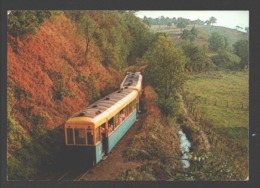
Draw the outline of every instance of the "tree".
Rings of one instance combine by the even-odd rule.
[[[136,59],[142,57],[145,52],[148,48],[155,35],[149,29],[142,19],[135,16],[133,11],[65,11],[66,15],[75,23],[78,29],[78,34],[85,36],[86,46],[86,56],[89,51],[90,44],[97,46],[100,53],[100,57],[102,64],[106,66],[110,66],[118,70],[125,68],[127,64],[132,65],[136,63]]]
[[[122,15],[122,22],[125,23],[125,27],[127,28],[127,33],[130,36],[131,40],[129,41],[125,41],[124,46],[129,44],[130,50],[127,60],[128,65],[133,65],[137,62],[136,61],[137,58],[141,58],[150,46],[155,39],[155,34],[152,33],[140,19],[130,12],[127,12]],[[121,37],[125,38],[124,36]]]
[[[243,29],[243,27],[242,27],[238,25],[237,24],[236,29],[240,30],[238,29]]]
[[[190,40],[190,42],[195,40],[196,36],[197,38],[198,33],[197,29],[194,27],[193,26],[191,30],[184,29],[182,34],[181,37],[183,40]]]
[[[199,72],[206,71],[214,67],[214,65],[210,58],[206,55],[206,52],[205,47],[200,48],[199,46],[193,43],[187,43],[183,45],[182,48],[187,59],[187,62],[185,66],[186,69],[191,72]]]
[[[219,50],[218,55],[212,56],[211,58],[214,64],[221,68],[230,69],[235,69],[239,68],[239,63],[241,59],[236,55],[226,50]]]
[[[172,23],[168,23],[167,26],[170,27],[172,26]]]
[[[89,51],[90,42],[94,39],[93,38],[94,33],[96,30],[97,29],[96,24],[91,15],[91,11],[66,11],[65,13],[75,22],[79,32],[79,34],[83,34],[85,37],[86,46],[85,51],[85,53],[86,57]]]
[[[245,30],[248,34],[249,30],[249,27],[245,27]]]
[[[237,41],[234,45],[233,43],[234,50],[234,53],[241,58],[240,64],[240,68],[246,68],[244,67],[248,66],[249,60],[249,41],[247,40],[241,40]]]
[[[184,29],[182,34],[181,37],[183,40],[187,40],[190,39],[191,34],[190,30]]]
[[[208,20],[206,20],[205,23],[206,25],[210,25],[212,23]]]
[[[177,20],[174,16],[172,19],[172,22],[176,25],[177,24]]]
[[[205,22],[199,19],[195,20],[190,22],[193,24],[195,25],[193,26],[198,25],[204,25],[205,23]]]
[[[149,28],[151,25],[149,18],[148,18],[145,16],[144,15],[143,21]]]
[[[180,27],[182,31],[184,27],[185,28],[190,22],[188,19],[182,18],[178,18],[177,21],[177,26],[179,29]]]
[[[198,30],[193,26],[191,30],[191,34],[195,36],[196,38],[198,34]]]
[[[228,43],[227,38],[222,35],[221,35],[216,32],[214,32],[214,34],[213,32],[208,40],[209,42],[209,47],[213,50],[224,49],[228,47]]]
[[[177,49],[175,48],[171,38],[166,36],[162,34],[158,38],[149,49],[146,53],[144,58],[149,61],[147,68],[147,80],[149,80],[152,85],[156,87],[156,90],[161,98],[164,100],[166,100],[174,96],[179,89],[181,89],[185,80],[184,75],[184,68],[186,61],[186,59],[181,49]]]
[[[214,25],[212,24],[216,23],[217,19],[216,18],[212,16],[211,18],[210,16],[208,23],[209,21],[209,25]]]

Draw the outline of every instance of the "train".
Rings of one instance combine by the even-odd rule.
[[[65,139],[65,146],[69,149],[70,155],[76,155],[73,160],[79,161],[80,164],[84,163],[89,166],[94,166],[102,160],[106,159],[108,155],[120,140],[127,132],[137,120],[140,107],[140,100],[142,93],[142,82],[143,78],[141,72],[127,72],[118,90],[104,97],[89,105],[84,109],[73,115],[67,120],[64,127]]]

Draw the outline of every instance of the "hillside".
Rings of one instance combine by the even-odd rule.
[[[127,65],[133,63],[137,58],[142,56],[152,39],[140,19],[136,18],[132,12],[126,11],[12,11],[8,18],[8,62],[7,79],[8,85],[7,89],[8,101],[7,149],[8,179],[31,179],[44,178],[46,173],[49,178],[51,169],[60,171],[64,168],[64,163],[61,159],[65,155],[63,126],[68,118],[91,103],[117,89],[123,79]],[[16,27],[18,22],[21,27]],[[94,28],[91,32],[88,28]]]
[[[219,26],[209,26],[199,25],[195,25],[195,28],[197,28],[199,32],[197,38],[195,42],[201,46],[208,43],[208,37],[209,39],[211,33],[216,32],[220,34],[225,36],[228,40],[229,45],[231,46],[238,40],[244,39],[248,40],[248,33],[245,33],[237,30]],[[150,29],[154,32],[164,32],[170,36],[171,36],[174,42],[177,46],[183,42],[183,40],[179,37],[182,33],[181,29],[176,27],[175,25],[171,26],[169,26],[163,25],[159,27],[158,25],[152,25]],[[184,29],[186,29],[190,30],[193,26],[194,25],[189,25]]]
[[[73,114],[85,107],[93,98],[98,97],[104,90],[115,89],[119,84],[122,79],[122,75],[113,69],[104,67],[101,63],[100,56],[97,56],[99,49],[93,45],[89,54],[85,58],[84,40],[81,36],[77,36],[75,32],[75,28],[69,19],[62,15],[46,21],[40,28],[39,32],[35,35],[27,36],[25,40],[19,42],[19,54],[14,53],[10,44],[8,44],[8,88],[9,96],[13,96],[14,100],[10,101],[12,108],[11,113],[20,124],[28,133],[33,130],[37,119],[43,119],[44,125],[40,125],[40,121],[38,126],[45,126],[48,128],[53,128],[60,125]],[[34,121],[28,120],[29,114],[36,118]]]
[[[8,43],[8,111],[8,155],[9,177],[12,178],[31,177],[37,170],[36,164],[41,163],[41,157],[45,157],[49,164],[53,156],[51,147],[58,149],[64,143],[63,132],[59,131],[52,135],[51,140],[48,130],[54,130],[62,126],[69,117],[86,106],[92,101],[116,89],[124,77],[121,73],[110,67],[105,67],[101,62],[102,57],[99,53],[99,49],[93,42],[87,57],[85,55],[85,42],[84,38],[76,33],[76,29],[72,22],[65,15],[60,15],[45,21],[38,31],[36,35],[29,35],[24,39],[18,41],[18,53],[15,53],[10,43]],[[53,145],[55,137],[62,140]],[[43,147],[41,142],[45,142],[49,143],[47,146]],[[14,169],[24,169],[19,173]],[[23,163],[16,159],[21,159],[27,162]],[[40,141],[33,141],[41,137]],[[28,156],[24,153],[32,153]],[[32,164],[26,164],[30,160]],[[12,40],[11,35],[8,40]]]

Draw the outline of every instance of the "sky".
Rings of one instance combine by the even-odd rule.
[[[238,26],[245,28],[245,27],[249,27],[249,11],[237,11],[233,10],[231,11],[138,11],[136,14],[137,17],[143,18],[144,16],[149,17],[155,18],[160,17],[162,16],[171,18],[175,17],[176,18],[180,17],[185,18],[192,20],[200,19],[200,20],[204,21],[208,20],[211,16],[215,17],[217,20],[215,24],[213,25],[228,27],[234,29]]]

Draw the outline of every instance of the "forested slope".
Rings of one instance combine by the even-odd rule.
[[[31,177],[35,174],[33,168],[38,165],[27,165],[25,169],[20,160],[40,162],[40,156],[35,149],[28,150],[23,146],[32,144],[35,140],[43,137],[50,131],[60,127],[69,117],[86,106],[90,103],[118,88],[120,83],[123,79],[124,73],[122,69],[133,63],[145,50],[144,44],[149,44],[149,32],[140,20],[134,16],[134,13],[122,11],[84,11],[50,12],[48,17],[39,21],[36,25],[35,14],[40,18],[38,11],[12,11],[8,18],[8,69],[7,73],[8,89],[8,154],[9,178],[16,178]],[[51,143],[47,148],[39,148],[39,153],[46,151],[49,155]],[[14,169],[22,169],[19,174]],[[62,135],[56,135],[58,138],[63,139]],[[95,27],[92,31],[85,29]],[[35,144],[41,145],[39,139]],[[18,22],[21,27],[16,27]],[[26,168],[33,166],[30,170]],[[30,153],[28,156],[23,154]],[[60,132],[57,134],[64,134]],[[33,158],[37,160],[30,160]]]

